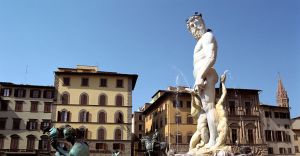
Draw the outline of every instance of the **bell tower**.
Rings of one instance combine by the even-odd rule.
[[[289,99],[287,93],[287,92],[284,87],[280,76],[279,77],[277,89],[277,105],[280,107],[289,107]]]

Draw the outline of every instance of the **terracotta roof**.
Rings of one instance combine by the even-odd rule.
[[[54,86],[47,86],[37,85],[23,84],[17,84],[9,82],[0,82],[0,85],[6,87],[16,87],[31,88],[43,88],[54,89]]]

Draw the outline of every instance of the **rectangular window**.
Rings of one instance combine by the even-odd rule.
[[[139,130],[142,130],[142,125],[140,123],[139,128]]]
[[[100,81],[100,87],[107,87],[107,79],[101,78]]]
[[[281,133],[281,131],[276,131],[276,141],[281,142],[283,141]]]
[[[252,129],[248,129],[248,142],[249,144],[253,144],[254,142],[254,137],[253,134],[254,136],[253,131]]]
[[[294,138],[294,140],[298,140],[298,137],[295,133]]]
[[[40,90],[30,90],[30,97],[33,98],[40,98]]]
[[[21,112],[23,108],[23,101],[15,101],[15,111],[17,112]]]
[[[9,97],[11,94],[11,89],[7,88],[3,88],[1,91],[1,95],[5,97]]]
[[[186,107],[189,108],[191,108],[191,101],[187,101],[186,103]]]
[[[33,112],[38,112],[38,101],[31,101],[31,107],[30,111]]]
[[[270,130],[265,130],[266,141],[272,141],[271,132]]]
[[[1,107],[0,105],[0,111],[7,111],[8,109],[8,101],[6,100],[1,100],[0,103]]]
[[[237,129],[232,129],[231,143],[236,144],[237,140]]]
[[[44,90],[43,95],[44,98],[49,99],[53,98],[53,92],[50,90]]]
[[[70,86],[70,78],[68,77],[63,77],[63,86]]]
[[[175,119],[175,123],[176,123],[180,124],[181,122],[181,116],[176,116]]]
[[[81,86],[89,86],[89,79],[87,78],[82,78],[81,81]]]
[[[116,87],[119,88],[123,88],[123,80],[121,79],[117,79],[116,82]]]
[[[290,148],[288,148],[288,154],[292,154],[292,149]]]
[[[15,130],[19,130],[20,128],[20,123],[21,119],[15,118],[13,120],[13,124],[12,129]]]
[[[279,118],[279,112],[274,112],[274,116],[275,118]]]
[[[25,97],[26,95],[26,90],[24,89],[15,89],[14,96],[17,97],[22,98],[20,97]]]
[[[193,124],[193,117],[192,116],[188,116],[187,119],[187,124]]]
[[[229,101],[229,114],[231,115],[235,115],[236,114],[235,105],[235,101]]]
[[[290,129],[290,125],[286,124],[284,125],[285,129]]]
[[[96,149],[101,150],[106,150],[107,149],[107,145],[104,143],[96,143]]]
[[[51,112],[51,108],[52,104],[51,102],[45,102],[44,105],[44,112],[46,113],[50,113]]]
[[[29,119],[29,122],[27,122],[27,126],[26,129],[29,130],[37,130],[37,124],[38,124],[36,119]]]
[[[246,115],[251,115],[252,114],[251,111],[251,103],[249,102],[245,102],[245,111]]]
[[[0,139],[0,149],[4,149],[4,138],[5,140],[4,136],[1,136]]]
[[[176,138],[176,143],[180,143],[178,144],[182,143],[182,135],[177,135]]]
[[[0,129],[3,130],[6,128],[6,122],[7,118],[0,118]],[[0,135],[0,137],[1,137],[1,136]]]
[[[285,148],[279,148],[280,155],[281,154],[285,154]]]
[[[274,152],[273,153],[273,149],[274,148],[270,147],[268,149],[268,154],[273,154]]]
[[[41,121],[40,129],[43,130],[49,126],[51,126],[51,121],[46,119],[43,119],[42,123]]]
[[[139,120],[142,121],[143,120],[142,115],[139,115]]]
[[[297,146],[295,146],[295,153],[299,153],[299,147]]]

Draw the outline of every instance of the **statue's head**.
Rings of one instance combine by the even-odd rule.
[[[64,138],[68,141],[74,141],[76,138],[76,133],[75,129],[73,129],[70,125],[66,125],[63,131],[64,135]]]
[[[202,18],[202,15],[197,12],[194,13],[196,14],[192,16],[187,19],[186,24],[187,24],[187,28],[192,34],[195,39],[198,40],[201,38],[204,33],[206,33],[207,30],[206,29],[205,24]]]

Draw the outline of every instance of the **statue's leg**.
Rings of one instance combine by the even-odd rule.
[[[206,115],[204,111],[202,110],[201,109],[199,117],[197,121],[197,129],[195,133],[193,135],[190,142],[189,146],[190,150],[197,147],[198,148],[204,146],[205,143],[207,143],[209,137],[208,134],[207,123],[206,119]]]
[[[217,74],[216,73],[214,69],[212,68],[207,74],[206,81],[206,85],[205,87],[200,94],[200,97],[202,102],[203,108],[206,113],[207,120],[209,131],[209,140],[205,147],[208,148],[212,147],[216,142],[217,134],[218,136],[217,129],[216,115],[215,104],[215,85],[218,80]]]

